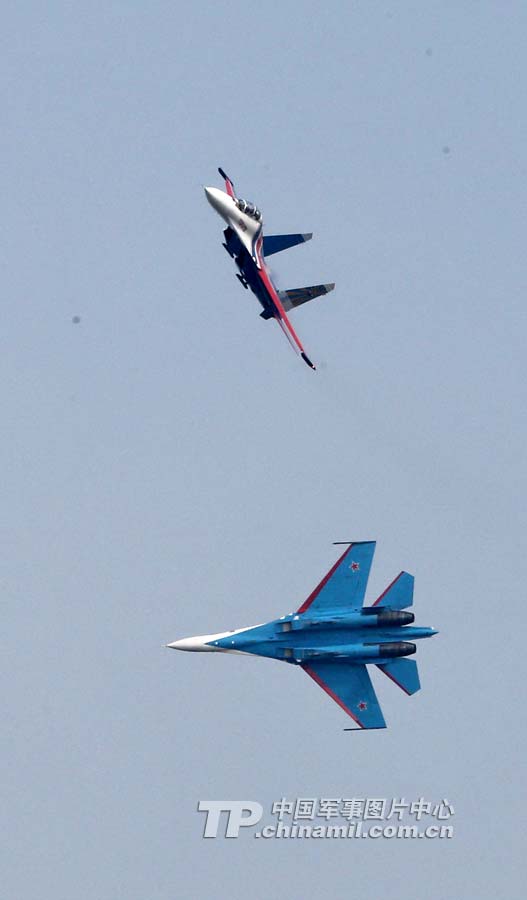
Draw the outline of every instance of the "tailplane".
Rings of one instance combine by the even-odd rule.
[[[397,659],[377,667],[403,690],[406,694],[411,695],[418,691],[421,688],[418,671],[417,664],[414,660],[402,659]]]
[[[278,292],[284,309],[286,312],[303,304],[319,296],[325,295],[334,289],[335,285],[333,282],[328,284],[323,284]]]

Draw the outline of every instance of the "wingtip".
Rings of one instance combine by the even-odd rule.
[[[302,237],[305,243],[306,242],[312,239],[313,235],[313,233],[304,233],[303,232]]]
[[[333,290],[334,290],[335,286],[335,283],[329,283],[324,285],[325,289],[326,289],[326,293],[328,293]]]
[[[387,729],[387,725],[385,723],[384,725],[374,726],[362,726],[357,728],[353,727],[348,728],[344,728],[343,731],[348,732],[357,731],[357,732],[373,730],[382,730]]]

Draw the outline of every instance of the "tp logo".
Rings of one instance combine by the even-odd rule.
[[[227,812],[227,821],[225,837],[230,838],[238,838],[240,827],[248,827],[256,824],[261,820],[263,813],[263,808],[260,803],[253,801],[225,801],[199,800],[198,805],[198,811],[206,812],[206,819],[203,838],[217,838],[221,812]]]

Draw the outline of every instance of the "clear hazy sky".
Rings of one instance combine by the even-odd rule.
[[[22,2],[3,4],[0,66],[2,89],[2,428],[3,780],[3,892],[7,898],[50,900],[171,900],[176,897],[312,896],[443,900],[524,896],[517,865],[524,818],[525,719],[521,691],[525,681],[526,567],[525,457],[526,5],[518,2],[310,2]],[[384,732],[345,734],[348,718],[299,669],[242,657],[173,653],[163,645],[180,637],[263,622],[297,607],[337,557],[332,540],[378,540],[369,589],[371,601],[402,568],[416,575],[416,622],[437,627],[441,634],[417,649],[423,690],[409,699],[378,672],[375,682],[389,728]],[[204,841],[198,799],[256,799],[267,808],[278,797],[394,797],[449,799],[456,811],[452,841]],[[313,374],[293,353],[276,325],[260,320],[256,300],[242,290],[220,242],[222,224],[205,201],[202,184],[220,185],[218,163],[263,211],[267,231],[314,231],[314,241],[271,260],[280,288],[336,281],[336,291],[294,312],[294,324],[319,370]]]

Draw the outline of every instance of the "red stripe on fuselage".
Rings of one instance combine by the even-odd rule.
[[[365,727],[358,718],[317,674],[306,665],[301,666],[307,674],[342,708],[361,728]]]
[[[351,549],[353,545],[352,542],[329,571],[297,611],[298,614],[305,612],[313,602],[323,588],[327,583]]]
[[[259,265],[258,273],[276,309],[277,314],[276,319],[284,324],[300,353],[305,352],[304,348],[294,330],[287,316],[277,292],[271,280],[264,261],[262,253],[263,238],[261,235],[256,244],[255,250]]]

